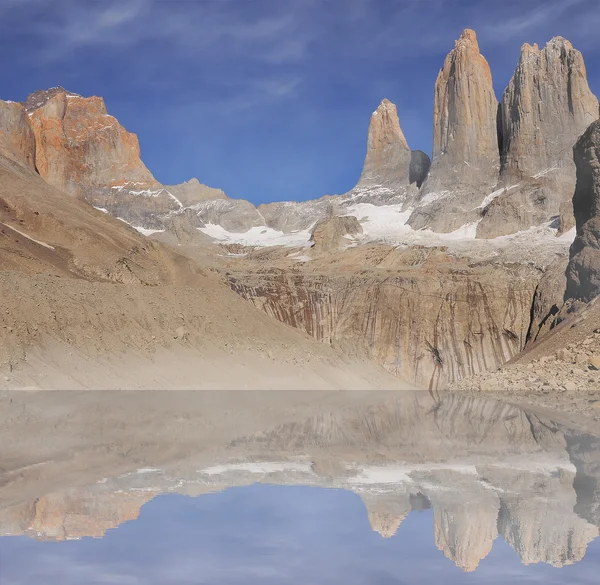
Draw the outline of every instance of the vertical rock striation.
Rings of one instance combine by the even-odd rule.
[[[499,113],[502,151],[498,196],[490,202],[478,227],[478,237],[489,238],[512,233],[546,222],[560,214],[563,231],[568,230],[570,218],[564,203],[571,199],[575,183],[575,166],[572,159],[572,148],[580,135],[599,115],[598,101],[589,89],[583,56],[563,37],[555,37],[541,50],[535,45],[524,44],[515,72],[504,93]]]
[[[600,120],[592,124],[578,141],[574,149],[574,158],[577,176],[573,205],[576,222],[577,234],[570,250],[570,259],[567,269],[567,286],[565,298],[588,302],[600,294]]]
[[[449,232],[478,217],[478,205],[496,184],[499,165],[497,122],[498,102],[494,92],[490,67],[480,51],[475,31],[465,30],[446,59],[435,83],[433,158],[430,173],[423,186],[417,202],[418,206],[409,219],[409,224],[416,229],[429,227],[435,231]]]

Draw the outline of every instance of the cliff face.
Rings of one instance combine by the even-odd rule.
[[[444,387],[448,382],[483,371],[495,369],[517,354],[525,343],[530,319],[531,301],[540,274],[530,266],[496,266],[492,263],[471,267],[440,250],[432,248],[399,250],[362,246],[356,249],[338,253],[335,264],[330,260],[317,258],[291,270],[277,267],[277,263],[270,263],[271,269],[251,270],[251,261],[244,259],[246,268],[227,269],[227,278],[233,290],[276,319],[303,330],[316,339],[351,352],[366,354],[394,374],[421,387],[433,389]]]
[[[574,158],[577,170],[577,182],[573,202],[577,231],[576,238],[570,249],[570,259],[567,269],[567,287],[565,298],[580,300],[586,302],[590,301],[600,293],[600,120],[592,124],[578,141],[574,149]]]
[[[465,30],[447,57],[435,83],[433,127],[433,157],[430,172],[416,200],[418,206],[409,219],[409,224],[414,228],[430,227],[433,231],[450,232],[471,220],[477,219],[477,207],[485,195],[492,190],[497,181],[499,162],[497,130],[497,117],[498,103],[493,88],[492,76],[488,63],[480,52],[475,31]]]
[[[35,136],[36,147],[35,160],[37,171],[48,183],[67,193],[84,199],[89,203],[131,223],[148,227],[159,227],[160,223],[157,217],[178,210],[183,206],[173,196],[157,182],[141,160],[139,143],[136,135],[126,131],[113,116],[108,115],[103,99],[98,97],[85,98],[68,92],[61,87],[46,91],[40,91],[31,95],[25,103],[25,109]]]
[[[140,159],[140,149],[137,137],[123,128],[114,117],[108,115],[102,98],[96,97],[84,98],[61,89],[43,97],[30,96],[25,105],[37,142],[36,165],[39,173],[50,184],[68,193],[79,196],[86,195],[98,189],[115,187],[117,189],[133,183],[141,190],[158,187],[158,183]]]
[[[535,45],[523,45],[516,70],[503,95],[499,119],[501,131],[502,157],[499,186],[506,188],[488,207],[478,228],[478,236],[488,238],[511,233],[548,221],[561,213],[561,205],[572,198],[575,182],[575,167],[572,156],[572,149],[579,136],[599,115],[598,101],[589,89],[583,57],[567,40],[556,36],[541,50]],[[562,206],[562,228],[565,232],[570,226],[568,208]]]
[[[25,111],[24,107],[20,104],[13,102],[0,101],[0,143],[3,147],[3,155],[11,160],[20,164],[24,164],[31,169],[35,169],[35,138]]]

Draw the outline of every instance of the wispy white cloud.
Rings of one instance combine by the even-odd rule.
[[[492,19],[488,16],[480,16],[480,25],[479,29],[482,35],[491,43],[501,44],[511,39],[525,37],[529,34],[533,34],[549,24],[557,21],[564,13],[576,11],[578,7],[584,4],[587,0],[548,0],[541,2],[524,3],[523,10],[512,16]]]

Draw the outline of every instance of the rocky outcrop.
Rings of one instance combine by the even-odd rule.
[[[499,186],[508,188],[490,203],[478,228],[478,237],[489,238],[512,233],[546,222],[560,214],[562,218],[562,231],[568,231],[570,221],[568,203],[572,196],[575,184],[575,168],[572,158],[572,148],[580,135],[599,115],[598,101],[589,89],[583,57],[566,39],[556,36],[541,50],[535,45],[523,45],[516,70],[503,96],[499,117],[502,150]]]
[[[363,501],[367,512],[369,523],[372,529],[384,538],[391,538],[396,534],[401,524],[412,510],[412,507],[409,494],[399,490],[399,493],[395,493],[390,495],[372,494],[367,492],[360,495]]]
[[[150,491],[122,493],[97,493],[92,489],[69,490],[65,493],[52,494],[39,498],[33,504],[0,510],[0,524],[5,534],[28,535],[38,540],[61,541],[90,537],[99,538],[103,537],[106,531],[128,521],[137,519],[142,505],[151,500],[157,494]]]
[[[285,233],[291,233],[312,228],[319,220],[340,213],[339,208],[341,201],[340,196],[324,196],[318,199],[303,202],[287,201],[275,202],[259,205],[257,209],[263,220],[264,225]]]
[[[3,155],[20,164],[23,163],[31,169],[35,169],[35,138],[24,108],[21,104],[15,102],[5,101],[0,101],[0,143],[3,147]]]
[[[570,250],[570,259],[567,269],[567,283],[566,298],[588,302],[600,294],[600,120],[592,124],[578,141],[574,149],[574,157],[577,173],[576,189],[573,198],[573,205],[576,222],[577,234]]]
[[[559,568],[582,560],[586,553],[589,543],[598,537],[598,528],[577,515],[574,511],[578,495],[573,488],[575,475],[563,468],[553,476],[545,472],[532,471],[518,475],[512,474],[506,470],[490,468],[486,470],[486,477],[497,485],[501,485],[505,488],[499,495],[501,505],[498,520],[498,530],[502,537],[518,554],[523,564],[546,563]],[[527,493],[531,496],[525,501],[517,494]],[[543,492],[538,494],[539,486],[543,486]],[[502,473],[502,480],[497,478]]]
[[[438,473],[430,475],[433,485],[452,485],[452,490],[432,490],[428,495],[434,511],[434,538],[436,546],[461,569],[466,572],[475,571],[481,562],[490,552],[498,533],[497,526],[499,503],[497,495],[492,491],[464,474],[450,472]],[[462,496],[469,493],[468,499]]]
[[[139,143],[136,135],[125,130],[114,117],[108,114],[103,99],[99,97],[84,98],[58,87],[48,91],[40,91],[30,95],[24,105],[35,136],[35,164],[38,172],[48,183],[67,193],[84,199],[91,204],[133,224],[145,227],[160,227],[160,216],[179,210],[183,205],[157,182],[141,160]]]
[[[499,161],[497,129],[498,102],[494,92],[491,73],[488,63],[480,52],[476,34],[471,30],[465,30],[446,59],[435,83],[433,157],[430,172],[415,202],[417,207],[409,219],[409,224],[416,229],[427,227],[440,232],[450,232],[471,221],[479,218],[477,207],[488,193],[492,192],[497,180]]]
[[[313,229],[311,235],[311,241],[314,242],[314,250],[320,252],[327,252],[348,245],[356,240],[363,232],[362,227],[355,216],[334,216],[322,220],[317,223]]]
[[[184,207],[189,207],[201,202],[214,199],[227,199],[226,194],[220,189],[210,187],[199,182],[195,177],[190,180],[176,185],[165,185],[166,190],[176,197]]]
[[[409,184],[415,184],[417,188],[420,188],[427,177],[431,166],[431,159],[426,153],[420,150],[413,150],[411,153],[411,159],[409,171]]]
[[[533,343],[548,333],[555,324],[555,318],[559,313],[563,305],[566,286],[566,277],[565,273],[568,261],[568,257],[559,257],[549,266],[536,287],[532,303],[531,323],[527,338],[527,343]]]
[[[195,214],[200,226],[208,224],[217,225],[230,232],[237,233],[245,233],[253,227],[265,227],[265,223],[264,219],[253,204],[247,201],[240,199],[228,199],[213,199],[198,203],[189,208]]]

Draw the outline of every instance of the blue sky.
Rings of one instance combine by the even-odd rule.
[[[61,542],[38,542],[25,537],[0,537],[0,584],[5,585],[31,585],[41,583],[48,585],[194,585],[218,583],[222,585],[273,584],[419,585],[423,583],[443,583],[449,585],[543,585],[597,585],[600,566],[600,538],[590,543],[583,561],[558,569],[544,564],[522,565],[517,555],[501,538],[497,538],[491,551],[474,573],[464,573],[440,552],[434,543],[432,510],[410,513],[392,538],[385,539],[371,529],[363,503],[357,495],[346,491],[304,487],[252,485],[194,498],[176,495],[161,496],[144,505],[139,518],[107,532],[104,538]]]
[[[433,86],[438,71],[454,40],[466,26],[477,30],[482,51],[490,63],[499,97],[513,72],[522,42],[543,44],[554,35],[566,36],[585,56],[591,88],[600,95],[600,2],[596,0],[115,0],[0,0],[0,43],[3,56],[2,99],[22,100],[35,89],[60,85],[83,95],[102,95],[110,111],[126,128],[139,134],[143,159],[160,182],[169,184],[196,176],[200,181],[223,189],[231,196],[258,202],[289,199],[301,200],[350,190],[361,172],[370,114],[385,96],[397,104],[402,126],[412,149],[431,150]]]

